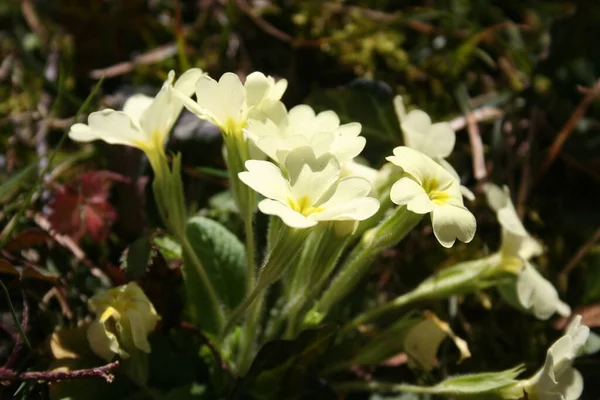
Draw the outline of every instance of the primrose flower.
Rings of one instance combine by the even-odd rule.
[[[572,367],[573,362],[588,339],[589,333],[589,329],[586,325],[581,325],[581,316],[576,316],[567,328],[565,335],[560,338],[548,349],[546,359],[542,368],[533,376],[529,379],[521,382],[518,386],[526,391],[530,399],[541,400],[575,400],[579,398],[583,391],[583,379],[580,373]]]
[[[266,198],[259,203],[258,207],[263,213],[280,217],[286,225],[295,228],[306,228],[314,226],[320,221],[360,221],[368,218],[375,214],[379,207],[379,202],[375,199],[367,196],[372,187],[365,178],[355,177],[340,178],[340,164],[330,153],[317,157],[311,147],[300,147],[290,152],[286,158],[285,166],[287,173],[286,178],[279,167],[269,161],[250,160],[245,163],[247,171],[239,173],[240,180]]]
[[[129,358],[132,352],[139,350],[149,354],[151,350],[147,337],[149,333],[153,331],[160,318],[157,314],[152,304],[141,289],[134,281],[125,285],[111,289],[106,292],[93,296],[89,301],[89,309],[96,314],[96,319],[92,322],[87,331],[87,336],[91,349],[99,356],[108,361],[112,360],[116,354],[124,358]]]
[[[450,124],[446,122],[433,123],[429,115],[421,110],[412,110],[407,113],[401,96],[394,97],[394,108],[402,129],[405,145],[419,151],[432,159],[438,163],[460,181],[460,177],[452,165],[445,160],[452,152],[454,148],[456,140],[456,135]],[[461,185],[460,190],[463,196],[470,200],[474,200],[474,194],[467,188]]]
[[[507,187],[501,189],[497,186],[492,184],[486,184],[484,188],[489,204],[496,212],[498,221],[502,228],[501,263],[505,264],[509,269],[521,269],[515,283],[509,283],[498,286],[499,292],[506,301],[515,307],[529,312],[539,319],[545,320],[549,318],[555,313],[565,317],[571,314],[570,306],[560,300],[557,290],[549,281],[545,279],[529,261],[533,257],[542,254],[542,247],[525,229],[518,216],[510,197],[510,193]]]
[[[476,220],[472,213],[464,206],[458,182],[452,175],[432,159],[418,151],[404,146],[393,149],[394,156],[387,157],[387,160],[403,169],[405,176],[398,180],[391,188],[390,196],[393,202],[398,205],[406,205],[408,210],[418,214],[430,213],[435,236],[443,247],[451,247],[457,239],[468,244],[473,239],[476,228]]]
[[[363,149],[366,143],[366,139],[360,135],[362,125],[355,122],[340,125],[340,119],[334,111],[324,111],[317,114],[309,105],[298,105],[289,110],[286,118],[279,123],[269,120],[254,120],[250,122],[245,132],[256,145],[261,150],[280,165],[285,165],[285,160],[288,154],[295,148],[308,146],[312,148],[317,157],[327,153],[333,154],[342,165],[358,155]]]
[[[205,119],[218,126],[225,135],[241,134],[250,119],[264,120],[269,119],[278,122],[285,118],[286,112],[285,106],[280,101],[287,87],[287,82],[284,78],[276,82],[273,78],[256,71],[248,75],[243,85],[238,76],[229,72],[222,75],[218,82],[207,75],[201,76],[196,83],[196,102],[184,96],[181,97],[186,107],[200,118]]]
[[[164,142],[182,110],[183,105],[182,101],[173,95],[174,91],[180,92],[182,96],[189,96],[193,93],[195,81],[202,75],[201,69],[191,69],[185,72],[174,84],[174,71],[169,72],[167,80],[155,98],[139,94],[130,97],[125,103],[122,111],[107,109],[98,112],[94,112],[89,115],[87,124],[79,123],[72,125],[68,136],[73,140],[83,142],[102,140],[110,144],[119,144],[138,148],[146,153],[154,169],[157,170],[157,157],[164,152]]]

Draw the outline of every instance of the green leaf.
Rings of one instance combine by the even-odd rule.
[[[32,163],[20,171],[12,175],[10,178],[0,185],[0,204],[9,201],[13,196],[19,192],[27,178],[35,171],[36,163]]]
[[[147,268],[151,263],[153,257],[152,240],[152,234],[146,234],[134,241],[128,248],[122,259],[123,267],[125,269],[128,276],[133,279],[140,279],[145,275]]]
[[[189,220],[187,224],[187,237],[198,258],[201,262],[215,289],[219,298],[228,309],[233,310],[245,297],[247,269],[244,246],[236,236],[219,223],[205,217],[197,216]],[[205,304],[209,304],[208,295],[201,290],[203,286],[193,265],[184,259],[184,275],[186,280],[194,280],[185,286],[194,290],[188,290],[191,304],[193,317],[202,327],[214,334],[214,320],[215,316],[211,315]],[[197,281],[199,284],[189,284]]]
[[[248,373],[244,379],[244,390],[256,399],[267,400],[308,398],[312,395],[325,396],[331,393],[329,389],[320,385],[316,369],[317,364],[334,340],[338,328],[329,324],[316,329],[304,330],[293,340],[275,340],[264,345],[258,353]]]
[[[470,374],[461,375],[449,378],[432,387],[431,393],[462,395],[475,395],[496,390],[509,385],[516,383],[515,378],[524,371],[524,367],[521,365],[511,369],[498,372],[493,372]]]
[[[174,237],[164,234],[166,235],[156,236],[153,238],[153,242],[156,246],[158,251],[160,252],[167,262],[183,258],[182,257],[182,248],[180,243],[176,241]]]

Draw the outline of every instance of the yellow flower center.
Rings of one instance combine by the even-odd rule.
[[[239,121],[232,118],[227,118],[227,120],[226,120],[221,128],[224,134],[229,135],[242,135],[242,131],[245,126],[247,125],[247,121]]]
[[[307,196],[303,196],[298,199],[288,198],[288,203],[291,208],[296,211],[305,216],[308,216],[314,213],[323,211],[323,208],[319,207],[313,207],[310,198]]]
[[[451,197],[446,191],[440,190],[440,186],[438,181],[434,178],[425,178],[422,183],[422,187],[426,192],[433,203],[440,206],[446,203]]]

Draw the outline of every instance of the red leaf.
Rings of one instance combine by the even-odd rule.
[[[130,182],[126,177],[109,171],[89,171],[58,189],[48,206],[50,210],[48,219],[53,229],[60,233],[71,236],[74,240],[79,241],[84,235],[89,234],[95,241],[102,241],[106,239],[112,225],[117,217],[117,213],[108,201],[110,190],[114,182]]]

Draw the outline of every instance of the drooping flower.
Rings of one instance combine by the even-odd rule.
[[[445,160],[452,152],[454,148],[456,140],[456,135],[450,124],[446,122],[432,123],[431,117],[422,110],[412,110],[407,113],[401,96],[394,97],[394,106],[396,114],[398,118],[403,135],[405,145],[419,151],[432,159],[438,163],[460,181],[460,177],[452,165]],[[474,200],[474,194],[466,187],[460,186],[461,193],[469,200]]]
[[[196,102],[184,96],[180,96],[188,109],[202,119],[206,119],[219,127],[224,135],[241,135],[249,120],[253,119],[262,120],[270,119],[278,123],[284,119],[286,114],[285,106],[280,101],[287,87],[287,82],[284,78],[276,82],[273,78],[256,71],[248,75],[243,85],[238,76],[229,72],[222,75],[218,81],[206,75],[201,76],[197,81],[195,86],[196,92]]]
[[[96,295],[89,300],[89,309],[96,314],[96,318],[90,325],[87,331],[87,336],[91,349],[99,356],[108,361],[112,360],[117,355],[126,359],[135,351],[140,350],[149,354],[151,350],[148,340],[148,334],[153,331],[160,318],[157,314],[152,304],[141,289],[134,281],[125,285],[111,289],[104,293]]]
[[[176,91],[188,97],[193,93],[195,81],[202,75],[202,71],[198,69],[189,69],[174,83],[174,71],[169,72],[168,79],[154,99],[144,95],[138,94],[131,97],[126,101],[122,111],[107,109],[98,112],[94,112],[89,115],[87,124],[77,123],[70,128],[69,136],[72,140],[86,142],[97,140],[102,140],[110,144],[119,144],[138,148],[146,153],[155,171],[157,170],[157,159],[163,152],[164,143],[172,127],[176,121],[183,107],[183,101],[172,94]]]
[[[403,169],[405,176],[398,180],[391,188],[390,196],[393,202],[398,205],[406,205],[409,211],[419,214],[430,213],[435,236],[443,247],[451,247],[457,239],[468,244],[473,239],[476,228],[476,220],[472,213],[464,206],[458,182],[452,175],[433,160],[418,151],[404,146],[394,148],[394,156],[387,157],[387,160]]]
[[[497,186],[492,184],[486,184],[484,188],[489,204],[496,213],[498,221],[502,228],[502,240],[500,252],[501,258],[501,263],[508,265],[512,268],[522,268],[515,282],[498,285],[499,292],[508,303],[519,309],[525,310],[539,319],[546,320],[556,313],[566,317],[572,313],[569,306],[560,300],[558,293],[554,286],[539,273],[534,265],[529,262],[531,258],[542,253],[542,246],[527,232],[519,218],[510,197],[510,193],[507,187],[501,189]]]
[[[342,166],[360,153],[366,144],[366,139],[360,135],[361,129],[361,124],[354,122],[340,125],[340,119],[334,111],[324,111],[317,114],[309,105],[298,105],[289,110],[287,117],[278,123],[271,120],[254,120],[249,123],[246,132],[255,145],[276,162],[280,165],[285,165],[285,160],[288,154],[295,148],[308,146],[312,148],[317,157],[327,153],[333,154],[338,160]]]
[[[526,391],[530,399],[541,400],[574,400],[578,399],[583,391],[583,379],[580,373],[576,369],[572,367],[573,362],[588,339],[589,333],[589,329],[586,325],[581,325],[581,316],[576,316],[568,327],[564,335],[560,338],[548,349],[546,359],[542,368],[528,380],[520,382],[519,387]]]
[[[300,147],[290,152],[286,159],[285,166],[287,173],[285,177],[280,168],[268,161],[251,160],[246,162],[247,171],[239,173],[240,180],[266,198],[259,203],[258,207],[265,214],[279,216],[286,225],[295,228],[307,228],[315,225],[320,221],[360,221],[368,218],[377,212],[379,205],[377,200],[367,196],[371,189],[369,182],[361,177],[340,178],[340,165],[336,158],[329,153],[317,157],[311,147]]]
[[[467,343],[453,332],[448,323],[441,320],[432,312],[425,312],[425,318],[412,327],[407,333],[404,339],[404,349],[409,357],[409,365],[412,367],[419,367],[427,371],[432,370],[437,364],[437,354],[440,346],[446,338],[452,339],[460,352],[460,360],[459,362],[471,356]]]

